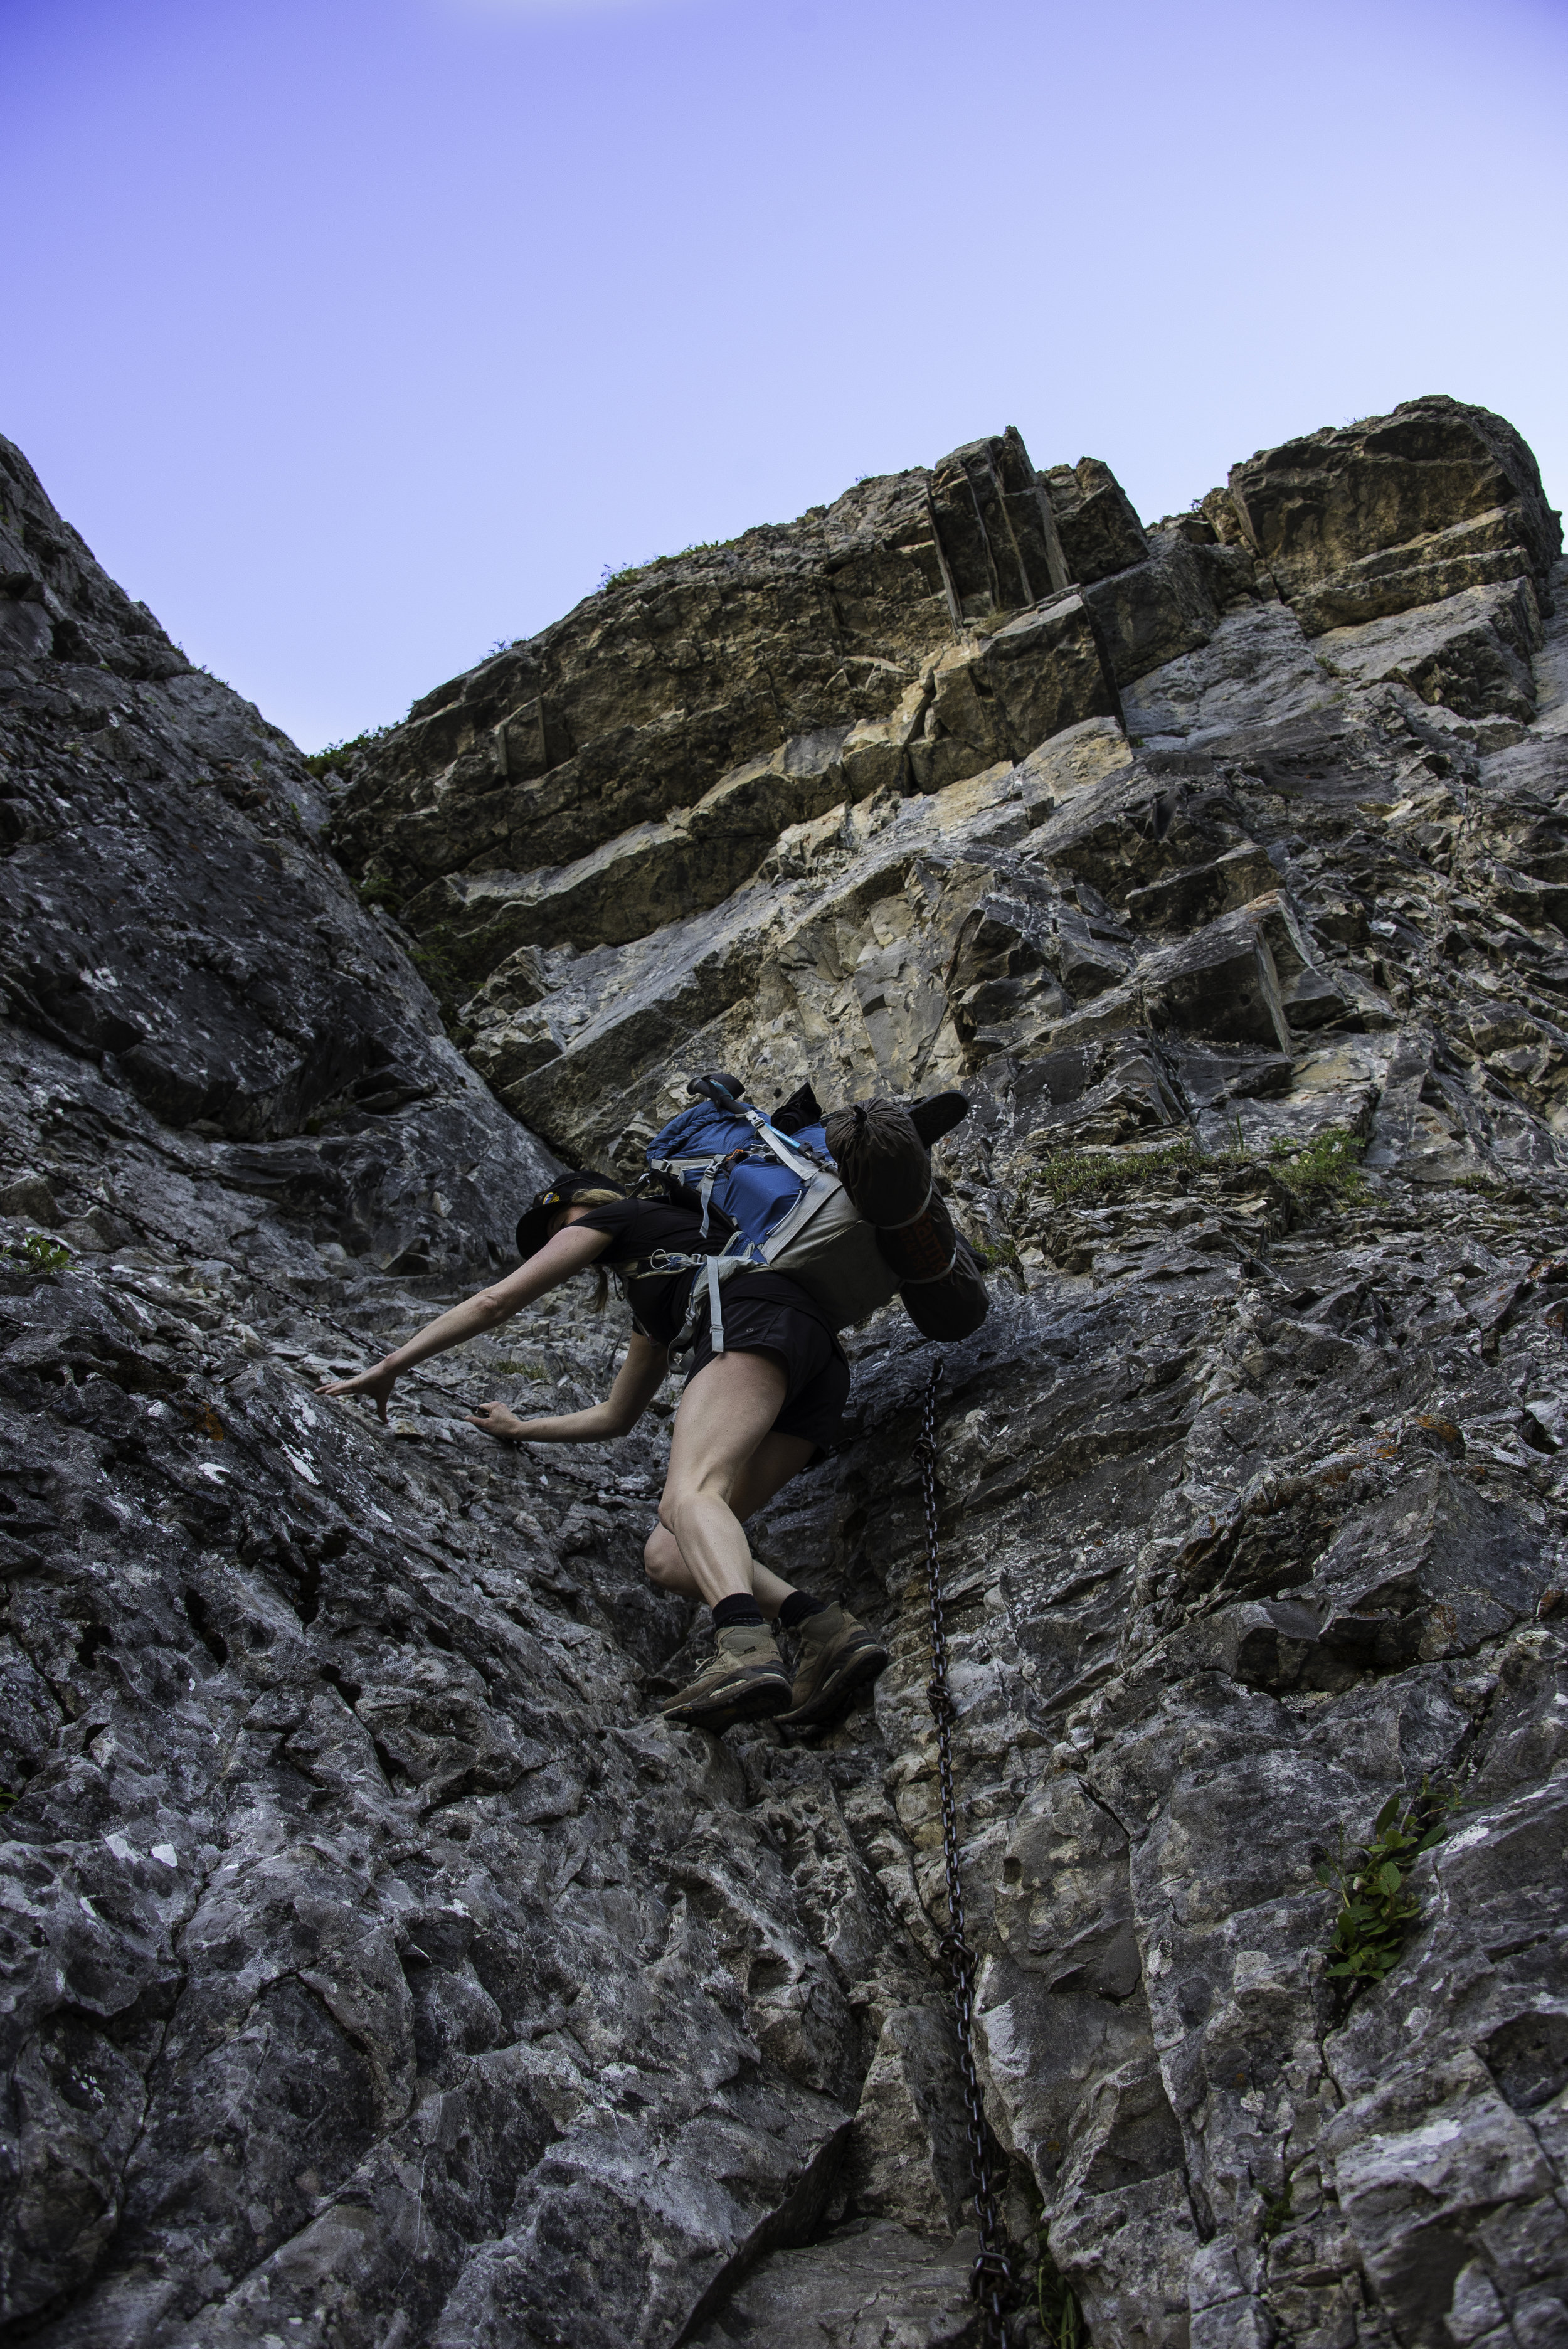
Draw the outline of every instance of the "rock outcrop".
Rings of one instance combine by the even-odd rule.
[[[1563,1845],[1568,1813],[1568,616],[1558,533],[1523,441],[1489,413],[1429,398],[1251,459],[1187,513],[1145,530],[1102,461],[1037,470],[1013,430],[736,542],[646,567],[444,688],[320,785],[289,744],[126,601],[0,443],[4,1124],[0,1124],[0,1883],[5,2040],[0,2302],[16,2335],[48,2347],[370,2349],[975,2344],[964,2129],[940,1957],[945,1918],[913,1444],[931,1357],[894,1307],[855,1333],[849,1436],[753,1528],[759,1554],[876,1620],[895,1655],[873,1703],[820,1742],[668,1731],[653,1712],[704,1634],[640,1569],[675,1390],[618,1448],[500,1452],[464,1415],[485,1394],[585,1401],[607,1381],[618,1339],[573,1290],[400,1388],[390,1427],[313,1391],[505,1262],[519,1202],[560,1159],[633,1165],[696,1067],[741,1069],[760,1099],[965,1088],[975,1112],[938,1154],[950,1206],[993,1271],[991,1319],[942,1364],[941,1473],[965,1899],[981,1963],[977,2051],[1021,2285],[1014,2340],[1039,2343],[1036,2283],[1076,2293],[1099,2349],[1549,2344],[1568,2336],[1568,2016]],[[1332,1974],[1333,1889],[1387,1806],[1430,1830],[1380,1980]]]

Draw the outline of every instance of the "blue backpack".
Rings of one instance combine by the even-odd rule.
[[[694,1196],[702,1214],[702,1237],[709,1237],[716,1208],[731,1229],[722,1247],[713,1253],[687,1254],[661,1250],[624,1270],[631,1276],[700,1269],[706,1278],[693,1284],[691,1309],[674,1351],[687,1345],[704,1300],[708,1306],[713,1352],[725,1351],[721,1286],[739,1271],[765,1268],[787,1274],[806,1290],[836,1330],[860,1321],[895,1294],[898,1283],[877,1246],[874,1230],[856,1211],[837,1174],[820,1123],[787,1135],[717,1079],[703,1080],[704,1099],[666,1123],[646,1151],[651,1172]]]

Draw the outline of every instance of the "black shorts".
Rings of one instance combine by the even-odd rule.
[[[778,1358],[787,1377],[787,1396],[770,1432],[804,1438],[815,1446],[814,1460],[838,1440],[851,1381],[850,1368],[833,1335],[811,1315],[769,1299],[747,1298],[727,1288],[722,1300],[726,1352],[766,1352]],[[714,1360],[708,1324],[705,1315],[686,1383]]]

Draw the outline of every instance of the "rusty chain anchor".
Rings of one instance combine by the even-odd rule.
[[[981,2250],[972,2271],[971,2288],[985,2310],[985,2349],[1004,2349],[1005,2312],[1013,2279],[1003,2242],[984,2110],[972,2048],[975,1954],[966,1942],[958,1826],[952,1770],[951,1725],[957,1713],[948,1688],[944,1611],[940,1575],[934,1408],[942,1365],[935,1358],[923,1400],[923,1428],[914,1448],[921,1467],[926,1526],[931,1663],[926,1696],[935,1723],[949,1925],[940,1945],[949,1972],[970,2147],[975,2207]]]

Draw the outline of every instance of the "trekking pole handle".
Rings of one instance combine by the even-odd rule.
[[[715,1075],[689,1081],[687,1090],[689,1095],[709,1099],[718,1106],[738,1112],[739,1105],[726,1085]]]

